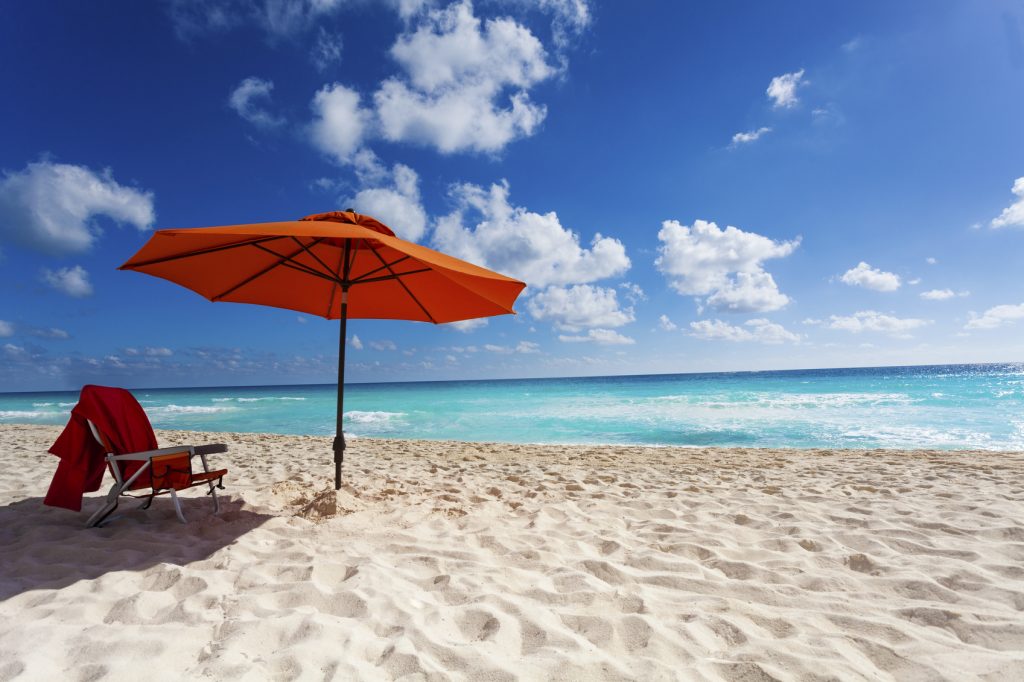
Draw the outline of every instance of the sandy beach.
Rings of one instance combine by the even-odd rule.
[[[101,493],[88,497],[81,514],[41,505],[57,459],[45,453],[60,427],[0,425],[0,679],[308,679],[499,680],[1024,679],[1024,453],[781,450],[539,446],[361,439],[350,442],[343,489],[335,495],[328,438],[159,431],[160,444],[227,442],[231,450],[215,462],[230,469],[220,515],[198,489],[184,493],[189,525],[178,524],[167,496],[100,529],[82,528]]]

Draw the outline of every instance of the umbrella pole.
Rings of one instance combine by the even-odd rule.
[[[343,430],[343,405],[344,387],[345,353],[347,342],[347,287],[343,287],[342,296],[340,323],[339,360],[338,371],[337,405],[336,424],[336,436],[333,443],[335,470],[335,491],[341,488],[341,471],[346,445]]]

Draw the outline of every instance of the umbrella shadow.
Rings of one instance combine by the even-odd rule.
[[[221,497],[221,511],[214,516],[211,503],[205,498],[183,498],[183,508],[189,523],[184,525],[177,521],[170,500],[157,499],[148,511],[135,510],[136,504],[122,504],[117,513],[125,512],[103,528],[85,528],[85,522],[102,501],[102,497],[85,498],[81,513],[45,506],[40,496],[16,501],[0,508],[0,603],[30,590],[57,590],[83,580],[93,580],[117,571],[142,571],[160,564],[184,565],[207,559],[273,517],[244,508],[241,498]]]

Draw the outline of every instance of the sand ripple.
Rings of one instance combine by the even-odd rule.
[[[161,432],[161,442],[230,442],[228,496],[221,516],[211,517],[207,500],[195,492],[184,504],[192,523],[179,525],[166,499],[96,531],[78,527],[98,498],[80,515],[40,506],[55,459],[42,453],[58,430],[39,426],[2,426],[0,432],[0,679],[123,679],[145,670],[175,678],[481,680],[1024,679],[1024,453],[857,452],[520,446],[358,439],[348,451],[344,489],[333,492],[328,438]]]

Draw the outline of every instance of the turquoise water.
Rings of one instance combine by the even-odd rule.
[[[547,379],[368,384],[346,386],[346,433],[356,437],[387,437],[535,443],[580,443],[860,448],[1024,449],[1024,364],[1003,364]],[[335,385],[169,389],[138,389],[134,391],[157,428],[326,435],[334,433]],[[0,394],[0,423],[64,424],[77,392]]]

